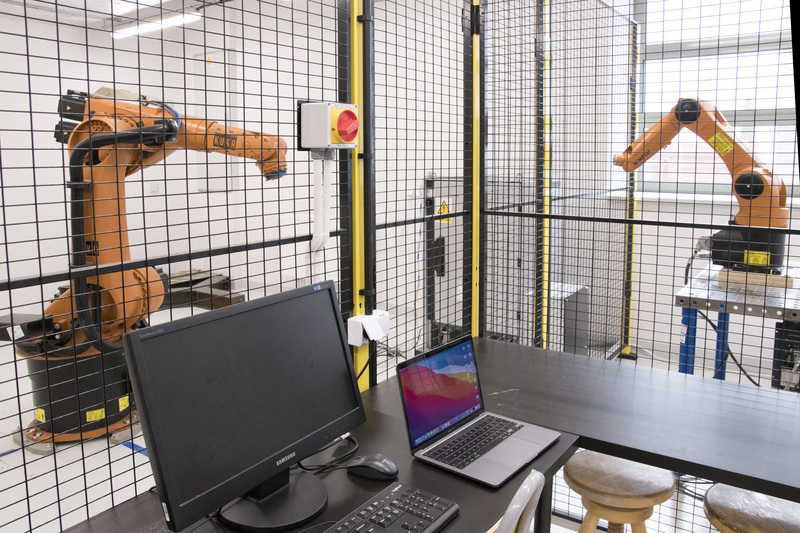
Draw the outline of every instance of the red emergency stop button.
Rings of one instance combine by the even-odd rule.
[[[360,125],[357,115],[352,109],[332,108],[332,141],[335,143],[353,143],[357,137]]]

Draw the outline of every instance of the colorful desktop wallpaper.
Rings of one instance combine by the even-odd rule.
[[[412,446],[416,446],[468,415],[476,411],[481,407],[474,361],[471,354],[463,354],[461,345],[399,371],[411,436]]]

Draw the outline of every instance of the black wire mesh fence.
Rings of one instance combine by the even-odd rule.
[[[136,434],[136,401],[130,394],[119,339],[121,332],[258,297],[321,279],[350,280],[350,198],[339,193],[348,189],[349,155],[343,152],[333,162],[328,212],[314,211],[313,165],[308,152],[296,151],[296,118],[298,101],[349,101],[349,6],[326,2],[272,3],[254,1],[174,2],[63,1],[55,2],[5,2],[0,7],[3,24],[0,75],[3,79],[0,136],[2,155],[2,266],[0,315],[4,315],[0,365],[0,529],[12,531],[58,531],[149,489],[153,484],[142,436]],[[310,249],[315,217],[325,217],[326,245]],[[352,297],[342,283],[342,312],[352,310]]]
[[[385,379],[399,361],[468,331],[471,296],[464,282],[464,269],[471,259],[471,208],[467,195],[473,179],[465,167],[465,157],[472,157],[463,140],[471,130],[470,118],[465,113],[465,100],[475,91],[464,62],[472,58],[466,54],[465,47],[472,37],[465,32],[463,2],[386,2],[375,3],[376,223],[376,267],[378,307],[388,306],[393,321],[392,334],[378,346],[379,380]]]
[[[486,154],[483,332],[488,336],[600,358],[764,386],[793,387],[796,377],[786,361],[793,361],[793,288],[774,291],[760,280],[738,290],[767,296],[746,306],[735,288],[718,290],[717,277],[722,268],[712,260],[705,235],[726,228],[739,209],[731,189],[733,176],[723,162],[724,148],[688,131],[633,173],[613,164],[633,140],[657,123],[682,98],[701,98],[726,117],[759,162],[775,169],[790,195],[797,178],[797,155],[792,74],[788,68],[791,51],[788,2],[760,5],[744,2],[593,2],[573,0],[544,3],[488,2],[486,6],[485,64]],[[679,495],[661,508],[647,527],[660,531],[707,531],[709,527],[698,502],[708,482],[681,477]],[[580,500],[557,479],[554,506],[558,514],[576,518],[582,511]],[[778,208],[767,215],[774,227],[793,223]],[[787,261],[792,265],[792,230],[772,229],[788,234]],[[712,291],[707,298],[697,298],[710,284]],[[691,307],[701,308],[690,323]],[[670,144],[665,134],[658,137],[661,144]],[[768,302],[776,296],[781,303],[774,307]]]
[[[564,1],[401,2],[369,1],[373,63],[365,71],[374,118],[368,226],[374,231],[371,298],[392,316],[392,333],[376,345],[377,381],[391,377],[396,362],[471,330],[475,320],[482,336],[609,360],[796,392],[799,310],[770,303],[799,301],[796,288],[747,279],[744,290],[769,296],[759,305],[746,305],[729,289],[698,300],[696,291],[718,282],[721,268],[711,260],[705,235],[726,228],[742,207],[722,155],[729,143],[683,131],[637,171],[614,164],[632,141],[662,119],[681,98],[702,99],[724,117],[753,157],[785,186],[786,207],[767,210],[770,233],[786,235],[784,279],[795,277],[793,200],[798,169],[791,19],[788,1]],[[353,310],[352,209],[352,153],[335,152],[322,210],[315,209],[317,163],[296,144],[299,101],[349,102],[350,90],[351,9],[347,2],[234,0],[209,2],[86,0],[1,3],[0,187],[3,223],[0,316],[4,316],[0,356],[0,530],[58,531],[151,488],[152,480],[141,436],[130,437],[135,401],[129,394],[117,344],[120,332],[324,279],[337,281],[344,315]],[[679,494],[647,524],[657,531],[708,531],[698,500],[707,482],[682,477]],[[581,503],[557,480],[554,506],[561,515],[578,516]],[[474,267],[480,266],[479,294],[473,294]],[[118,438],[105,436],[111,427],[124,429]],[[472,230],[477,205],[481,234]]]
[[[546,213],[546,166],[544,104],[544,74],[545,62],[543,5],[521,1],[487,4],[485,16],[485,115],[486,119],[485,172],[485,238],[481,252],[484,258],[482,279],[485,304],[481,323],[487,335],[527,344],[542,345],[544,337],[543,306],[545,286],[545,262],[546,222],[541,216]]]

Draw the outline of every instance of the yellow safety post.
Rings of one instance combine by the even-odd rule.
[[[353,243],[352,257],[353,265],[352,294],[353,292],[354,315],[363,315],[366,311],[365,307],[366,301],[362,291],[365,289],[365,268],[364,217],[364,176],[362,159],[358,156],[363,153],[361,138],[361,129],[359,129],[357,146],[353,151],[352,174],[352,206],[351,210]],[[362,23],[357,19],[362,13],[362,0],[351,0],[351,77],[352,101],[361,113],[363,98],[363,40]],[[353,347],[355,369],[357,373],[369,362],[369,344],[358,347]],[[365,390],[369,388],[369,372],[367,369],[358,381],[360,390]]]
[[[481,124],[480,117],[480,36],[478,32],[473,32],[472,39],[472,78],[473,95],[472,99],[473,105],[472,114],[473,118],[472,167],[472,249],[471,328],[471,336],[478,336],[480,332],[479,324],[480,298],[480,195],[481,188],[480,177],[480,148],[481,144],[480,131]],[[472,0],[473,6],[480,6],[480,0]]]
[[[632,222],[626,227],[625,250],[625,267],[623,317],[622,334],[620,356],[624,358],[635,358],[631,344],[631,327],[633,284],[635,273],[634,253],[635,249],[635,229]],[[638,37],[636,23],[631,23],[631,52],[630,69],[631,87],[635,84],[637,74],[636,69],[638,62]],[[634,173],[630,172],[628,176],[627,219],[633,221],[636,213],[636,182]],[[633,90],[629,94],[631,110],[631,142],[635,139],[636,124],[638,123]]]

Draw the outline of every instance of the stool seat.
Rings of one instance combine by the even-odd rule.
[[[580,533],[594,532],[600,518],[609,521],[609,532],[624,530],[623,524],[630,524],[634,533],[645,532],[644,522],[652,515],[654,506],[669,500],[674,493],[676,483],[673,474],[666,470],[587,450],[583,450],[571,457],[564,467],[564,480],[571,489],[580,495],[587,512],[580,529]]]
[[[713,526],[723,533],[757,532],[762,533],[787,533],[800,531],[800,504],[734,487],[722,484],[714,484],[706,493],[704,500],[704,509],[707,517]]]
[[[653,506],[667,501],[675,491],[675,479],[672,473],[666,470],[595,452],[586,450],[576,453],[567,463],[564,470],[564,480],[577,493],[597,503],[613,507],[626,508],[636,508]]]

